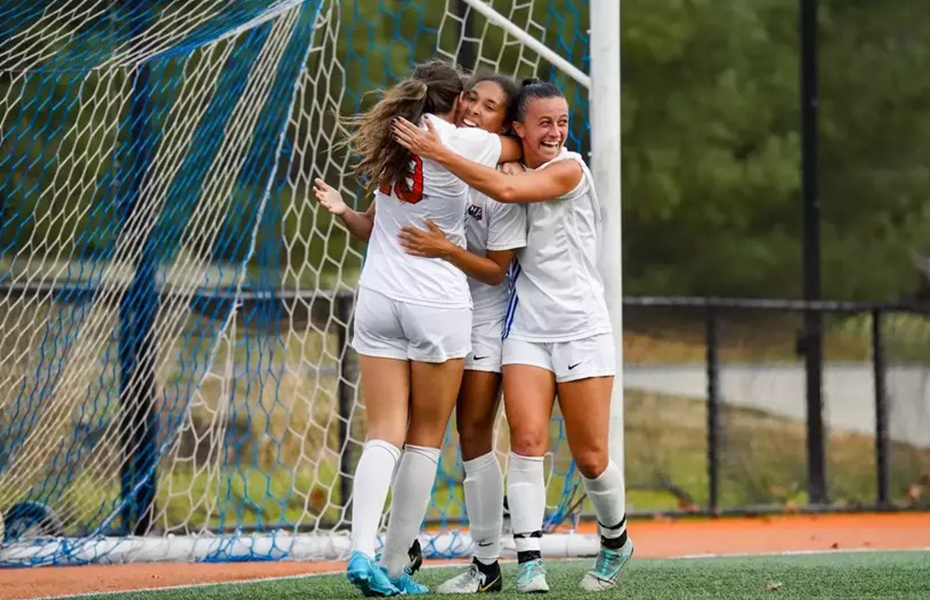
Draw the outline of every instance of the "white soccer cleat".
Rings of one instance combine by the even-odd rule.
[[[580,586],[582,590],[593,592],[607,590],[615,587],[622,569],[633,553],[633,541],[629,538],[619,550],[612,550],[601,547],[594,566],[588,571],[580,582]]]
[[[468,594],[498,592],[502,590],[502,580],[499,566],[496,562],[487,569],[493,572],[489,574],[482,571],[474,561],[465,571],[445,582],[435,590],[440,594]]]
[[[546,578],[546,571],[542,559],[535,559],[519,565],[516,588],[519,593],[545,593],[549,592],[549,588]]]

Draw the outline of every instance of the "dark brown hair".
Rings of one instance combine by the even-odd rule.
[[[516,116],[517,102],[521,89],[514,79],[506,75],[491,73],[485,74],[476,74],[465,83],[465,91],[469,91],[479,83],[489,81],[497,84],[503,91],[507,97],[507,109],[504,124],[509,129],[512,122]]]
[[[400,181],[405,186],[412,154],[394,140],[392,134],[392,120],[401,116],[418,125],[424,114],[446,114],[454,109],[456,100],[463,90],[461,74],[456,68],[442,61],[434,60],[416,66],[410,79],[402,81],[385,91],[381,99],[366,113],[352,116],[347,121],[353,130],[348,141],[353,152],[361,157],[355,168],[355,174],[368,190],[373,190],[383,185],[393,185]]]
[[[515,103],[515,111],[514,120],[522,122],[525,117],[528,105],[532,100],[549,98],[564,97],[561,91],[553,84],[536,79],[526,79],[522,83],[520,92]]]

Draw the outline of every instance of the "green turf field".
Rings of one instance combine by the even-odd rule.
[[[624,574],[622,585],[615,591],[596,595],[607,598],[668,600],[673,599],[712,599],[716,600],[763,599],[930,599],[930,554],[913,552],[909,553],[861,553],[715,559],[632,560]],[[136,600],[143,597],[155,600],[210,600],[214,599],[261,600],[307,600],[362,597],[341,575],[334,575],[244,584],[221,585],[153,592],[99,596],[103,600]],[[549,581],[552,592],[546,597],[556,599],[574,599],[583,594],[576,585],[590,561],[549,562]],[[513,587],[515,564],[505,566],[505,588],[503,593],[489,596],[489,600],[512,600],[526,597],[516,593]],[[426,585],[435,585],[456,572],[455,568],[425,569],[419,577]],[[424,599],[440,597],[428,594]]]

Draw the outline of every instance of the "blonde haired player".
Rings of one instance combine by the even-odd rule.
[[[520,566],[517,587],[520,592],[545,592],[549,589],[539,547],[545,508],[543,457],[548,445],[548,428],[554,399],[558,396],[569,445],[600,524],[601,548],[594,566],[580,583],[583,590],[598,591],[614,587],[623,566],[634,551],[626,530],[623,471],[608,455],[608,420],[615,365],[614,347],[603,285],[596,268],[601,224],[601,210],[590,172],[580,155],[565,150],[569,116],[567,102],[559,90],[550,84],[533,80],[525,83],[518,100],[514,129],[521,140],[527,173],[509,176],[450,152],[436,143],[435,135],[399,119],[393,130],[399,142],[414,153],[437,161],[474,188],[502,202],[527,203],[529,229],[526,247],[517,253],[519,268],[505,326],[503,357],[505,405],[511,432],[511,453],[508,480],[508,496]]]

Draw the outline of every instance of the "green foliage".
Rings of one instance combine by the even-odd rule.
[[[724,3],[701,0],[626,0],[623,5],[624,225],[625,275],[628,293],[797,295],[799,286],[801,237],[797,4],[778,0],[736,0]],[[922,75],[930,65],[929,26],[922,12],[923,3],[913,0],[891,3],[835,2],[821,2],[821,156],[819,166],[825,296],[845,298],[883,298],[907,292],[914,281],[910,253],[930,241],[929,164],[930,84]]]
[[[706,403],[702,400],[660,395],[627,390],[625,398],[625,436],[628,501],[636,510],[692,509],[706,507],[708,500],[706,416]],[[804,423],[751,408],[723,405],[720,424],[720,506],[726,508],[738,506],[801,506],[806,504],[806,433]],[[872,435],[835,431],[828,436],[828,470],[830,477],[830,496],[834,504],[841,507],[869,505],[875,502],[874,440]],[[926,507],[927,500],[910,496],[912,487],[922,485],[930,451],[895,441],[892,445],[891,502],[900,507]]]

